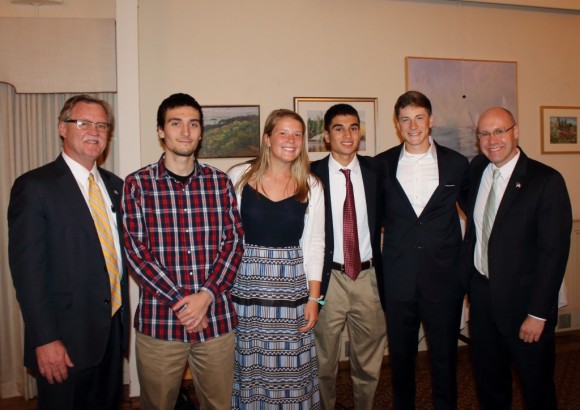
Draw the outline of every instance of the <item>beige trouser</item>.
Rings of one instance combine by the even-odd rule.
[[[375,270],[372,268],[361,272],[356,281],[352,281],[346,274],[333,270],[324,305],[320,313],[318,322],[314,328],[319,369],[319,383],[322,409],[330,410],[335,408],[336,396],[336,379],[340,351],[341,335],[345,325],[348,326],[350,345],[349,351],[355,408],[357,410],[369,410],[373,408],[374,395],[379,379],[383,356],[386,345],[386,326],[384,313],[381,306],[378,291]]]
[[[222,410],[231,408],[231,402],[233,387],[234,349],[234,332],[200,343],[188,343],[156,339],[138,332],[136,332],[136,362],[141,391],[140,399],[141,409],[146,410],[173,410],[181,384],[186,363],[188,362],[192,373],[196,395],[203,410],[210,409]]]

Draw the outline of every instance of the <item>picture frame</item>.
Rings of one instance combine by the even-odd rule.
[[[580,107],[566,106],[540,106],[540,113],[541,135],[541,152],[544,154],[569,154],[580,153],[580,144],[578,138],[578,121],[580,118]]]
[[[478,60],[443,58],[415,57],[406,57],[405,61],[407,90],[415,90],[424,93],[432,103],[434,124],[432,128],[432,137],[440,144],[460,152],[470,160],[480,152],[475,133],[479,116],[487,109],[494,106],[501,106],[509,110],[517,118],[518,113],[517,94],[517,61]]]
[[[310,160],[315,160],[323,158],[329,154],[330,150],[323,137],[323,121],[325,112],[333,105],[341,103],[350,104],[358,111],[361,123],[360,125],[362,135],[358,153],[362,155],[374,156],[376,152],[377,114],[377,98],[327,97],[294,97],[294,110],[304,119],[307,128],[306,133],[308,152]]]
[[[260,131],[260,105],[209,105],[202,107],[204,119],[204,131],[197,157],[205,159],[212,158],[228,158],[255,157],[259,154],[261,136]]]

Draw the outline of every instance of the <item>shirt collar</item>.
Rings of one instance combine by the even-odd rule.
[[[423,154],[413,154],[406,151],[404,143],[403,143],[399,159],[411,159],[418,160],[427,159],[431,159],[437,163],[437,152],[435,144],[432,136],[428,136],[429,140],[430,146],[427,152]]]
[[[507,179],[511,178],[511,176],[519,159],[520,155],[520,150],[516,147],[517,152],[515,156],[507,163],[502,166],[503,167],[498,168],[492,163],[490,162],[489,166],[490,172],[494,172],[492,170],[499,169],[502,179]]]
[[[164,178],[169,177],[165,163],[164,164],[166,154],[164,153],[163,153],[160,158],[157,164],[158,164],[156,171],[155,169],[156,175],[156,179],[160,179]],[[197,175],[200,175],[200,165],[196,157],[194,160],[194,169],[192,174],[192,178],[193,177]]]
[[[77,181],[82,181],[84,185],[88,179],[90,174],[92,173],[96,182],[98,183],[100,179],[100,175],[98,171],[97,164],[95,163],[91,171],[87,170],[86,168],[66,154],[67,153],[62,152],[62,156],[64,160],[70,169],[74,176]]]
[[[355,154],[355,156],[351,162],[346,166],[341,165],[341,164],[334,159],[332,155],[329,155],[329,171],[335,173],[340,172],[341,169],[350,169],[352,173],[356,173],[360,172],[360,163],[357,156]]]

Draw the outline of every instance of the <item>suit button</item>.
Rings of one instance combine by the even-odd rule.
[[[108,297],[106,298],[105,298],[103,302],[107,305],[110,304],[110,298]]]

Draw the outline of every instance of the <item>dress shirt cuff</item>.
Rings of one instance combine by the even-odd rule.
[[[546,319],[535,316],[534,315],[528,314],[528,316],[534,318],[538,320],[540,320],[545,322],[546,320]]]

